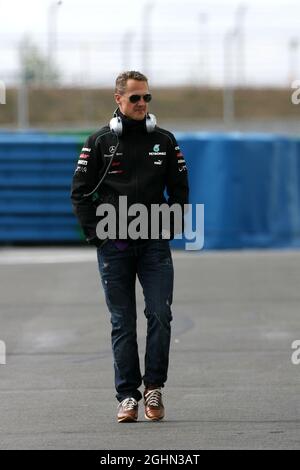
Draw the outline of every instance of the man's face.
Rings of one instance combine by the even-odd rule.
[[[148,86],[146,81],[140,81],[132,79],[128,79],[126,86],[126,90],[124,94],[115,94],[115,100],[119,107],[121,112],[126,116],[132,119],[139,120],[144,120],[145,116],[148,111],[148,104],[141,98],[137,103],[131,103],[129,99],[130,95],[138,95],[143,96],[150,93],[149,92]]]

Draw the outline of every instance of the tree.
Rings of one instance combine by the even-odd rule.
[[[48,61],[38,47],[29,36],[25,36],[21,41],[19,47],[19,54],[21,71],[21,75],[24,82],[31,85],[53,85],[59,83],[59,72],[55,64]]]

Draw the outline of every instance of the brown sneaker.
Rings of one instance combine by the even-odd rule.
[[[162,400],[162,394],[160,388],[153,389],[145,389],[144,395],[145,415],[145,419],[153,421],[158,421],[164,418],[164,408]]]
[[[137,421],[138,417],[138,403],[134,398],[130,397],[123,400],[118,406],[118,411],[117,418],[119,423],[122,422],[133,422]]]

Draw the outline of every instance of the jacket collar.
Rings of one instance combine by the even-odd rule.
[[[121,117],[123,126],[125,132],[142,132],[140,133],[146,132],[146,117],[142,120],[135,120],[130,118],[126,116],[121,112],[119,108],[116,111],[117,115]]]

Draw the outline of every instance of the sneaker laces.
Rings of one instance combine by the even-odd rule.
[[[130,397],[123,400],[119,405],[120,408],[121,406],[127,411],[132,410],[138,405],[137,401],[133,398]]]
[[[145,394],[145,403],[147,406],[160,407],[162,404],[161,399],[162,395],[160,389],[155,389],[151,390]]]

